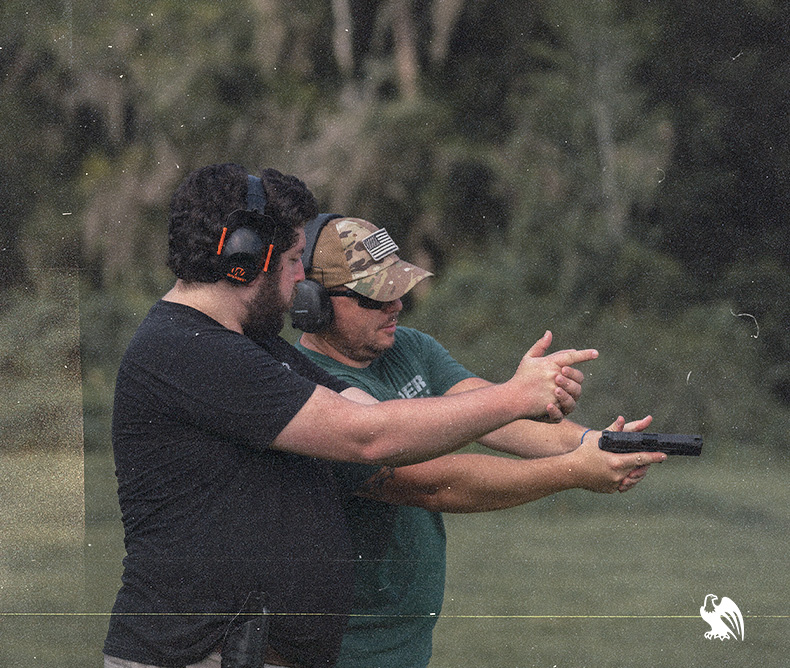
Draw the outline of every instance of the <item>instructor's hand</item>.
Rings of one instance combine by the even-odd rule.
[[[559,422],[574,409],[581,392],[581,384],[584,378],[583,373],[572,365],[598,358],[598,351],[592,349],[580,350],[570,349],[547,354],[552,340],[552,333],[548,330],[529,350],[523,358],[515,375],[513,381],[518,383],[526,403],[526,413],[523,417],[546,422]]]

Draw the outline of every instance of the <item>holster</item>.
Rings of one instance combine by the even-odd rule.
[[[263,595],[259,592],[251,592],[242,611],[231,621],[225,636],[221,650],[221,668],[263,668],[268,639],[268,611],[265,604]]]

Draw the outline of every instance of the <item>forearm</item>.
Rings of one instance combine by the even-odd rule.
[[[491,449],[525,458],[535,458],[556,455],[570,452],[579,446],[584,427],[563,418],[561,422],[553,424],[531,420],[518,420],[493,431],[478,439],[478,442]],[[472,377],[458,383],[449,390],[446,396],[456,396],[464,392],[492,386],[491,382],[478,377]]]
[[[537,459],[517,459],[488,455],[457,454],[444,456],[425,463],[393,469],[382,469],[358,494],[393,504],[418,506],[434,511],[459,513],[487,511],[517,506],[564,490],[578,488],[601,493],[625,492],[643,478],[648,465],[666,460],[664,453],[643,453],[615,454],[599,450],[596,437],[601,432],[594,432],[584,443],[567,454]],[[647,427],[652,419],[648,417],[626,424],[621,416],[609,428],[614,430],[638,431]]]
[[[482,512],[513,507],[578,486],[570,459],[562,456],[535,460],[518,460],[489,455],[459,454],[444,456],[429,462],[393,469],[388,476],[381,477],[378,484],[364,489],[362,495],[399,505],[413,505],[433,511],[456,513]]]
[[[519,419],[525,410],[523,398],[515,396],[514,387],[498,385],[450,397],[386,401],[372,405],[360,405],[319,386],[311,398],[274,441],[272,447],[303,455],[329,459],[382,465],[399,466],[421,462],[450,452],[515,419]]]
[[[518,420],[481,437],[478,442],[493,450],[518,456],[524,458],[537,458],[563,454],[571,451],[578,447],[585,428],[569,420],[565,419],[555,425],[527,420]]]
[[[519,419],[546,417],[553,420],[560,411],[553,402],[562,392],[557,383],[565,383],[563,370],[569,365],[596,358],[597,350],[564,350],[547,357],[537,356],[536,344],[522,359],[512,379],[500,385],[487,384],[483,387],[441,397],[389,401],[374,405],[359,405],[321,386],[316,387],[313,394],[275,439],[271,447],[309,456],[345,461],[392,465],[404,465],[427,460],[449,452]],[[468,389],[458,383],[453,389]]]
[[[453,451],[467,443],[476,440],[493,429],[512,421],[512,416],[518,413],[518,409],[512,405],[507,389],[491,387],[461,397],[412,400],[397,400],[382,402],[355,413],[352,417],[358,438],[363,442],[366,460],[393,466],[401,466],[425,461]]]

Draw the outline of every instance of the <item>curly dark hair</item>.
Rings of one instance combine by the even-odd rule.
[[[168,266],[179,279],[190,282],[214,283],[222,277],[219,258],[216,252],[223,228],[229,225],[228,217],[233,211],[246,209],[247,185],[247,170],[233,162],[206,166],[189,173],[174,193],[170,208]],[[275,245],[269,265],[276,269],[279,265],[280,255],[294,245],[298,236],[298,228],[317,215],[318,209],[314,197],[304,183],[296,177],[270,168],[262,171],[261,180],[267,200],[264,216],[246,217],[246,223],[255,227],[266,244]],[[229,227],[228,233],[235,231]]]

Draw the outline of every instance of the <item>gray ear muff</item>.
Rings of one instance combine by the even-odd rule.
[[[330,298],[326,289],[314,280],[308,279],[297,285],[295,298],[290,311],[292,326],[305,332],[314,333],[325,329],[333,322],[334,314]]]
[[[331,300],[325,288],[315,280],[308,279],[298,284],[293,306],[290,311],[292,326],[305,332],[314,333],[324,330],[332,323],[334,316]],[[315,247],[321,231],[328,222],[342,216],[338,214],[320,214],[305,225],[306,246],[302,256],[302,260],[306,273],[312,269]]]

